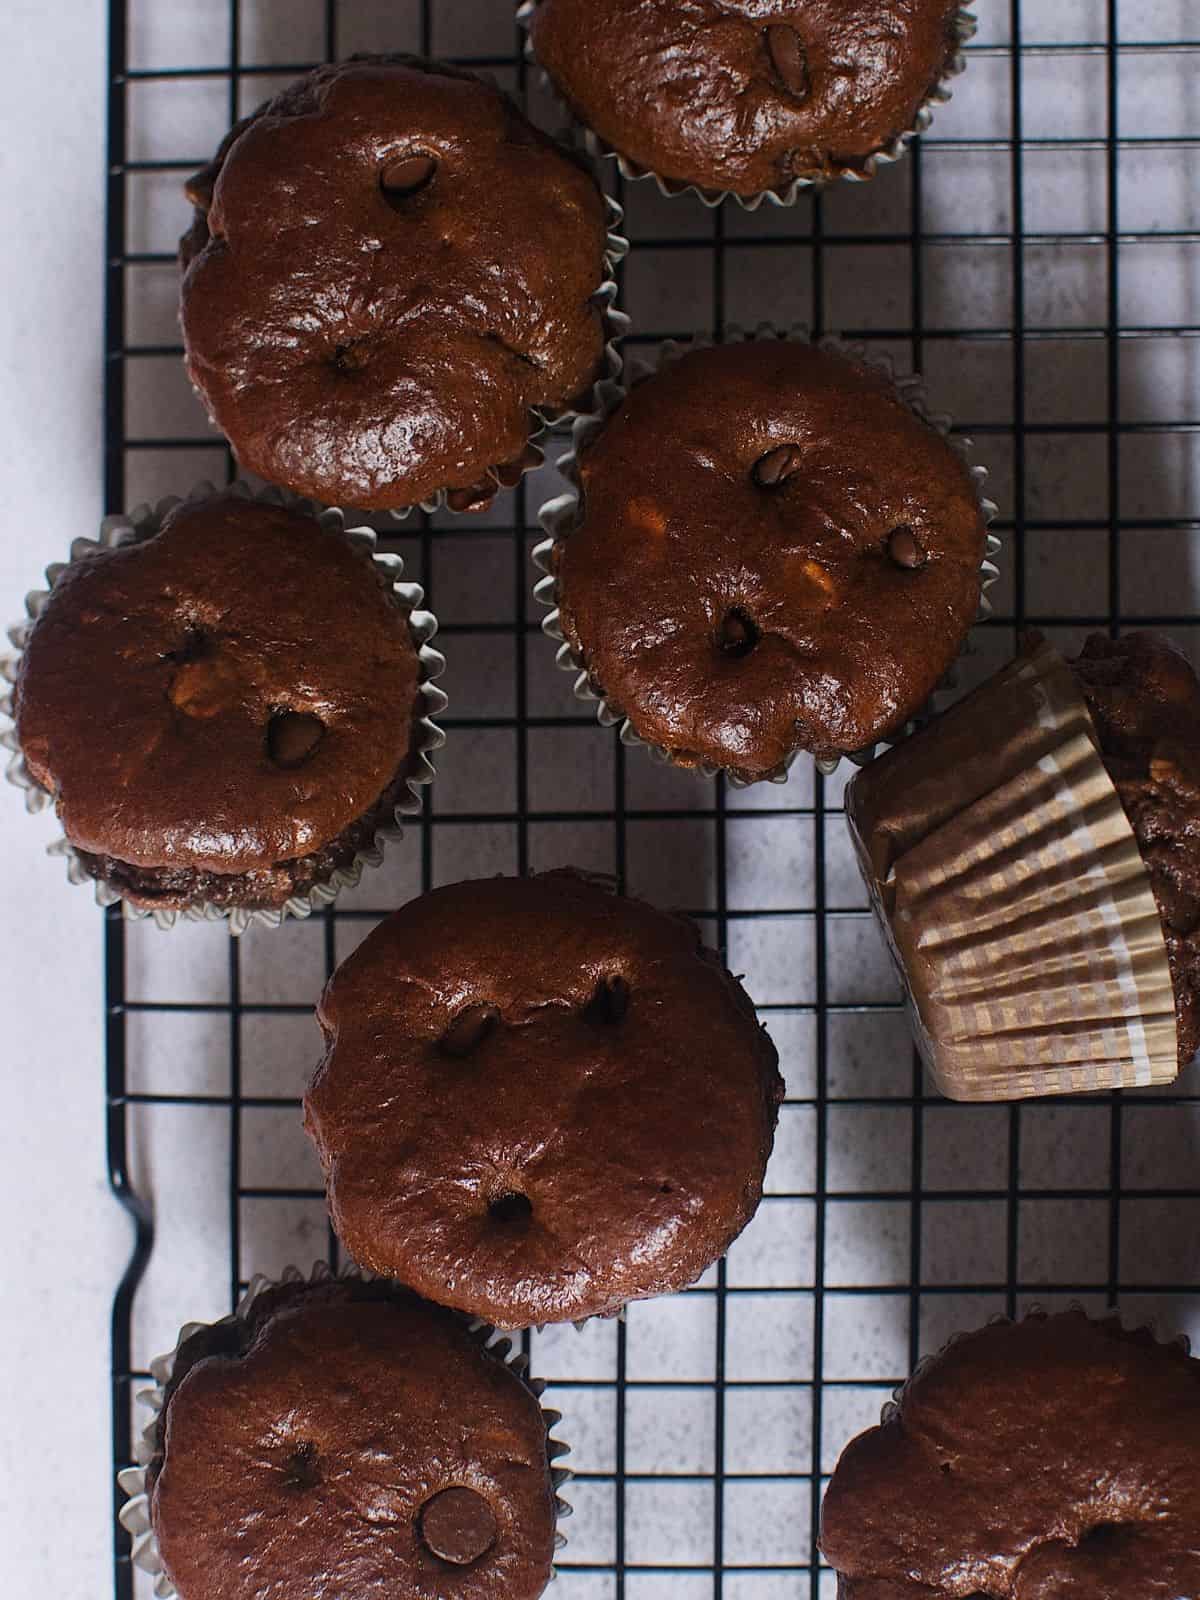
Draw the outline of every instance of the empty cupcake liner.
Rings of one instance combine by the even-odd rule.
[[[251,1309],[262,1292],[293,1284],[318,1285],[336,1280],[368,1281],[371,1276],[350,1265],[336,1273],[324,1262],[319,1260],[308,1274],[290,1265],[275,1279],[256,1274],[232,1314],[215,1323],[190,1322],[183,1325],[173,1349],[149,1363],[154,1386],[139,1393],[136,1399],[151,1411],[151,1419],[134,1444],[134,1463],[118,1471],[117,1483],[128,1499],[118,1513],[118,1522],[132,1538],[132,1564],[151,1575],[157,1600],[170,1600],[177,1592],[163,1565],[152,1523],[146,1474],[158,1451],[160,1420],[180,1349],[200,1331],[246,1322]],[[555,1547],[560,1550],[567,1543],[561,1525],[574,1509],[557,1493],[572,1477],[571,1470],[558,1464],[570,1451],[570,1446],[552,1437],[552,1430],[563,1420],[557,1410],[541,1407],[547,1430],[547,1454],[556,1515]],[[512,1341],[478,1320],[467,1324],[469,1334],[521,1380],[525,1388],[540,1402],[546,1386],[545,1381],[529,1376],[527,1359],[521,1352],[513,1353]]]
[[[367,553],[386,576],[406,616],[412,638],[418,650],[420,714],[415,724],[404,798],[395,806],[394,825],[377,828],[370,846],[359,850],[349,865],[336,869],[328,879],[276,908],[223,907],[204,902],[181,910],[140,908],[131,903],[118,888],[89,872],[80,854],[64,835],[48,845],[48,853],[66,858],[68,880],[77,885],[93,884],[97,903],[104,908],[120,903],[128,920],[152,919],[159,928],[170,928],[178,921],[227,921],[232,934],[239,935],[255,924],[278,928],[287,917],[304,918],[332,903],[341,890],[358,884],[365,868],[379,866],[387,843],[400,837],[402,819],[421,813],[421,790],[436,777],[430,756],[445,743],[445,735],[433,720],[448,705],[446,694],[433,682],[445,669],[445,658],[431,645],[439,624],[424,606],[421,586],[402,581],[403,561],[397,556],[376,551],[377,535],[369,528],[346,528],[344,514],[336,508],[321,510],[311,502],[275,488],[257,489],[240,480],[223,491],[206,482],[198,483],[185,498],[187,503],[225,493],[271,505],[281,505],[314,517],[326,531],[338,532]],[[47,589],[31,591],[26,597],[26,619],[7,630],[17,654],[0,658],[0,675],[15,686],[21,654],[56,585],[70,566],[101,551],[150,539],[160,531],[167,516],[182,500],[169,496],[152,507],[142,503],[130,512],[104,518],[98,539],[78,538],[71,543],[70,560],[46,568]],[[16,736],[13,694],[0,697],[0,711],[14,723],[0,732],[0,744],[14,753],[5,770],[6,779],[24,791],[27,811],[36,813],[53,804],[53,794],[38,783],[28,770]]]
[[[951,81],[967,68],[964,48],[977,32],[977,18],[969,11],[960,7],[950,21],[955,37],[955,49],[938,79],[918,108],[911,126],[867,158],[861,166],[841,166],[826,176],[795,178],[782,189],[770,189],[745,196],[731,190],[716,190],[665,177],[622,154],[578,118],[566,102],[548,72],[542,69],[543,78],[551,87],[564,112],[580,130],[585,149],[594,160],[612,160],[623,178],[634,183],[650,179],[667,199],[691,193],[706,207],[716,208],[728,199],[752,213],[765,203],[780,207],[792,207],[803,193],[823,189],[832,181],[866,182],[875,176],[879,166],[894,163],[903,156],[909,143],[931,125],[936,107],[952,99]],[[517,12],[517,22],[527,29],[541,0],[524,0]],[[525,46],[527,59],[538,65],[530,37]]]
[[[846,797],[848,826],[873,906],[902,977],[918,1046],[941,1092],[953,1099],[989,1101],[1169,1083],[1179,1074],[1174,994],[1161,921],[1134,833],[1096,745],[1093,723],[1070,668],[1041,640],[930,726],[853,780]]]
[[[667,340],[651,359],[632,358],[626,369],[627,383],[611,381],[600,387],[598,410],[574,422],[571,451],[556,463],[572,487],[542,505],[538,518],[547,536],[533,551],[534,565],[546,575],[534,587],[535,599],[550,611],[541,624],[544,633],[558,644],[557,667],[573,676],[575,698],[595,704],[597,719],[602,727],[618,726],[622,744],[645,747],[656,760],[675,765],[669,751],[640,738],[622,709],[605,697],[602,687],[593,680],[583,657],[565,639],[560,622],[556,581],[551,568],[551,553],[556,542],[569,537],[575,522],[579,500],[578,454],[600,433],[629,390],[664,365],[688,353],[725,341],[786,339],[814,343],[806,327],[798,326],[782,331],[765,322],[751,332],[732,327],[723,341],[700,336],[684,344]],[[819,348],[833,350],[881,371],[895,387],[903,402],[920,418],[939,433],[970,468],[985,525],[990,525],[999,511],[983,491],[988,469],[970,462],[971,440],[951,435],[951,417],[930,408],[922,379],[916,375],[898,376],[890,357],[829,334],[814,340]],[[986,591],[1000,575],[993,559],[1000,550],[1000,540],[988,530],[980,573],[980,602],[976,623],[992,613]],[[933,697],[902,729],[844,758],[860,766],[871,760],[880,746],[894,744],[906,737],[935,709]],[[793,762],[803,753],[799,748],[760,782],[786,783]],[[842,758],[813,759],[818,770],[827,776],[837,770]],[[724,770],[706,763],[685,768],[710,779]],[[935,691],[935,696],[955,686],[953,667]],[[724,773],[733,787],[748,787],[744,779]],[[959,657],[971,653],[967,637]]]
[[[531,414],[537,423],[520,458],[488,469],[482,484],[466,490],[442,490],[417,505],[393,509],[389,515],[401,522],[417,510],[432,513],[444,508],[460,513],[483,513],[501,490],[514,488],[525,474],[541,466],[546,454],[536,441],[556,427],[564,427],[597,407],[600,388],[619,374],[623,363],[618,345],[628,330],[631,319],[617,308],[618,286],[615,272],[628,253],[630,243],[618,231],[623,221],[623,210],[610,196],[604,196],[609,226],[604,257],[604,277],[591,299],[602,311],[605,340],[600,374],[582,398],[584,410],[575,404],[555,409],[535,409]]]

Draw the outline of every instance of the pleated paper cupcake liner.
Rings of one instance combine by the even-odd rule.
[[[821,190],[834,181],[865,182],[873,178],[879,167],[900,160],[911,141],[930,127],[936,108],[952,99],[952,81],[966,70],[965,47],[977,32],[977,20],[969,10],[959,8],[951,20],[956,46],[939,78],[920,104],[909,127],[870,155],[860,166],[841,165],[825,175],[793,178],[783,189],[774,188],[743,195],[728,189],[712,189],[662,176],[618,151],[574,113],[545,69],[541,73],[561,106],[564,114],[578,129],[585,149],[593,161],[613,161],[622,178],[631,182],[651,181],[667,199],[690,193],[708,208],[716,208],[729,199],[750,213],[766,203],[780,208],[793,206],[803,193]],[[517,13],[517,21],[527,30],[541,0],[524,0]],[[527,59],[540,66],[529,37],[525,46]]]
[[[542,505],[538,518],[547,536],[532,552],[535,566],[546,575],[535,585],[535,599],[550,611],[541,624],[544,633],[558,644],[557,667],[575,678],[573,695],[579,700],[595,704],[597,720],[605,728],[617,726],[622,744],[645,747],[656,760],[675,765],[669,750],[642,739],[623,710],[607,698],[602,687],[592,678],[585,659],[565,638],[560,623],[557,583],[551,568],[551,553],[557,541],[569,538],[576,521],[581,490],[577,462],[581,451],[602,432],[609,416],[620,407],[629,389],[673,360],[719,341],[699,336],[685,345],[673,340],[664,342],[651,359],[632,358],[626,369],[626,382],[610,381],[600,388],[598,410],[574,422],[571,451],[556,463],[571,488]],[[984,522],[989,528],[999,509],[983,492],[988,470],[970,461],[972,441],[953,434],[950,416],[930,409],[922,379],[916,375],[898,376],[889,357],[828,334],[812,341],[808,330],[800,325],[783,331],[763,322],[752,333],[732,327],[724,341],[790,339],[838,352],[884,373],[907,406],[940,434],[969,467]],[[1000,549],[1000,540],[988,530],[980,573],[980,599],[976,622],[992,614],[986,592],[999,576],[994,559]],[[898,731],[844,758],[860,766],[870,761],[880,746],[893,744],[909,736],[935,709],[932,699]],[[761,781],[786,783],[792,765],[803,752],[799,748]],[[842,758],[813,758],[817,769],[827,776],[837,770]],[[708,779],[724,769],[701,763],[687,768]],[[954,687],[954,667],[935,690],[935,695]],[[748,786],[737,774],[724,774],[734,788]],[[971,653],[968,634],[959,657]]]
[[[134,1462],[117,1473],[117,1483],[128,1499],[118,1512],[118,1521],[132,1538],[132,1563],[152,1576],[157,1600],[169,1600],[177,1593],[163,1565],[151,1519],[148,1471],[158,1452],[160,1420],[181,1348],[205,1329],[245,1324],[259,1295],[286,1285],[316,1286],[334,1281],[374,1281],[351,1265],[335,1274],[326,1262],[317,1262],[308,1274],[290,1265],[275,1279],[257,1274],[231,1315],[213,1324],[194,1322],[184,1324],[172,1351],[151,1361],[150,1370],[155,1386],[138,1394],[138,1401],[151,1411],[151,1419],[134,1444]],[[498,1361],[509,1369],[539,1403],[546,1387],[545,1381],[529,1376],[527,1357],[513,1350],[512,1341],[483,1322],[465,1323],[472,1337]],[[560,1412],[541,1406],[547,1432],[547,1454],[556,1518],[555,1549],[562,1549],[567,1541],[560,1524],[572,1514],[572,1507],[557,1493],[572,1477],[570,1470],[558,1464],[570,1451],[570,1446],[552,1437],[552,1431],[562,1420]]]
[[[1098,750],[1089,712],[1068,665],[1040,640],[956,707],[853,780],[847,793],[848,823],[875,910],[903,978],[917,1042],[941,1092],[954,1099],[986,1101],[1168,1083],[1179,1073],[1174,995],[1160,917],[1132,828]]]
[[[435,682],[445,669],[445,658],[431,645],[439,624],[431,612],[423,608],[424,592],[418,584],[404,582],[402,558],[376,550],[377,535],[368,527],[346,529],[344,514],[336,508],[320,510],[311,502],[275,488],[256,489],[241,480],[222,492],[206,481],[196,485],[185,499],[189,502],[224,492],[270,505],[284,506],[314,517],[326,531],[341,533],[354,545],[370,554],[377,568],[386,576],[405,616],[418,656],[420,713],[415,722],[403,797],[395,806],[391,824],[377,827],[371,843],[357,851],[351,862],[276,908],[225,907],[205,902],[179,909],[137,907],[115,885],[89,871],[82,855],[64,835],[49,845],[48,853],[65,858],[70,883],[93,886],[97,903],[104,908],[121,903],[123,915],[132,921],[150,918],[164,930],[178,921],[227,921],[232,934],[239,935],[255,924],[278,928],[287,917],[304,918],[332,903],[341,890],[358,884],[365,868],[380,866],[386,845],[400,837],[402,821],[421,812],[421,792],[436,776],[430,756],[445,743],[445,735],[434,719],[447,707],[447,697]],[[0,659],[0,675],[14,685],[23,649],[54,588],[71,565],[103,551],[153,538],[181,500],[170,496],[153,506],[142,504],[125,514],[105,518],[98,539],[79,538],[72,542],[69,562],[51,564],[46,570],[47,589],[31,591],[26,597],[26,619],[8,630],[17,654]],[[14,753],[4,775],[25,793],[26,809],[36,813],[52,805],[55,797],[30,774],[13,725],[0,732],[0,744]],[[0,714],[14,718],[13,695],[0,697]]]

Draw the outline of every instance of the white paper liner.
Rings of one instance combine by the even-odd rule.
[[[535,584],[536,601],[550,609],[541,626],[544,633],[558,644],[557,666],[574,677],[574,697],[595,704],[597,720],[605,728],[617,726],[623,744],[644,747],[659,762],[675,765],[669,750],[641,739],[623,711],[609,702],[594,684],[583,658],[566,640],[560,624],[556,581],[549,564],[554,544],[572,533],[579,499],[578,456],[582,448],[602,431],[609,416],[619,408],[627,392],[627,385],[613,380],[600,387],[598,409],[573,423],[571,451],[556,463],[572,488],[542,505],[538,518],[547,536],[533,551],[534,565],[546,575]],[[951,417],[929,408],[922,379],[917,375],[897,376],[889,356],[827,334],[814,341],[818,348],[833,350],[884,373],[905,403],[921,419],[936,430],[969,467],[986,528],[998,514],[998,507],[982,492],[989,471],[970,462],[971,439],[951,435]],[[685,343],[665,341],[651,359],[633,357],[627,366],[628,388],[679,357],[720,342],[783,339],[814,343],[803,324],[781,331],[764,322],[750,332],[732,327],[723,341],[701,336]],[[992,608],[985,592],[1000,575],[993,559],[1000,550],[1000,540],[987,530],[980,572],[980,601],[976,622],[990,616]],[[908,736],[933,709],[933,699],[899,730],[861,750],[848,753],[844,758],[860,766],[871,760],[879,746],[893,744]],[[801,749],[795,749],[784,762],[756,782],[785,783]],[[842,757],[813,758],[817,769],[827,776],[837,770]],[[684,769],[712,779],[725,769],[700,762]],[[954,687],[953,667],[933,693]],[[748,787],[747,781],[726,770],[726,778],[733,787]],[[972,653],[966,639],[959,657]]]
[[[825,189],[831,181],[867,182],[876,175],[878,166],[897,162],[903,155],[909,143],[932,124],[935,107],[952,99],[951,80],[965,72],[967,64],[964,48],[977,32],[977,18],[965,8],[959,8],[951,19],[957,45],[938,80],[917,109],[912,125],[866,159],[860,166],[844,166],[826,175],[794,178],[784,189],[770,189],[743,196],[735,191],[710,189],[662,176],[623,155],[587,126],[571,109],[544,68],[541,74],[566,114],[580,130],[585,148],[593,160],[613,160],[623,178],[634,183],[650,179],[664,196],[670,199],[683,194],[694,194],[706,207],[716,208],[729,198],[748,212],[755,212],[764,202],[779,207],[792,207],[804,191]],[[524,0],[517,12],[517,22],[529,32],[530,21],[541,0]],[[529,37],[524,48],[528,60],[540,66]]]
[[[156,1386],[138,1393],[137,1400],[152,1412],[150,1421],[134,1443],[134,1463],[118,1471],[117,1483],[128,1498],[118,1513],[118,1522],[132,1536],[132,1563],[152,1576],[157,1600],[170,1600],[177,1592],[164,1568],[152,1524],[146,1480],[147,1471],[157,1452],[159,1419],[180,1348],[199,1331],[235,1322],[245,1322],[250,1309],[262,1292],[288,1284],[319,1285],[336,1279],[367,1281],[369,1276],[350,1265],[335,1274],[326,1262],[318,1261],[307,1275],[294,1266],[286,1267],[277,1280],[256,1274],[231,1316],[213,1324],[190,1322],[182,1327],[173,1350],[152,1360],[149,1367]],[[560,1525],[574,1510],[557,1492],[572,1476],[571,1470],[556,1463],[570,1453],[570,1446],[552,1437],[552,1430],[562,1421],[561,1412],[542,1406],[547,1432],[547,1456],[556,1517],[555,1550],[563,1548],[567,1541]],[[540,1402],[546,1382],[528,1375],[528,1359],[519,1351],[512,1353],[512,1341],[483,1322],[467,1322],[468,1331],[498,1360],[517,1376],[527,1390]],[[552,1567],[551,1580],[558,1575]]]
[[[338,508],[319,509],[310,501],[272,487],[257,489],[240,480],[221,491],[208,482],[198,483],[183,500],[172,497],[103,519],[98,540],[79,538],[72,542],[69,562],[55,563],[46,568],[47,589],[31,591],[26,597],[26,619],[7,630],[17,654],[0,658],[0,677],[15,685],[21,653],[53,590],[70,565],[104,550],[154,537],[174,507],[226,493],[310,515],[327,531],[342,533],[355,545],[369,552],[376,566],[389,577],[418,651],[420,714],[415,723],[406,794],[395,806],[394,825],[377,828],[371,845],[359,850],[349,865],[336,869],[329,878],[275,908],[223,907],[204,902],[181,910],[137,907],[114,885],[90,873],[76,849],[64,835],[47,846],[48,854],[65,857],[69,881],[78,885],[93,884],[97,903],[106,908],[121,902],[123,916],[131,921],[151,917],[159,928],[168,929],[178,921],[227,921],[233,936],[256,924],[278,928],[287,917],[303,918],[330,904],[341,890],[359,883],[364,867],[380,865],[387,842],[400,838],[402,818],[421,813],[421,791],[436,775],[430,756],[445,743],[445,735],[433,720],[448,705],[446,694],[433,682],[445,670],[445,659],[431,644],[439,625],[431,612],[423,608],[423,591],[419,585],[402,581],[403,563],[399,556],[377,552],[375,532],[367,527],[346,529],[344,514]],[[0,731],[0,745],[14,753],[5,770],[6,779],[24,791],[27,811],[36,813],[53,804],[53,795],[30,774],[18,742],[14,724]],[[0,696],[0,713],[14,722],[13,694]]]
[[[893,755],[853,780],[846,803],[849,830],[875,911],[903,979],[918,1047],[942,1093],[956,1100],[990,1101],[1170,1083],[1179,1071],[1174,993],[1159,913],[1134,832],[1097,748],[1086,704],[1065,661],[1042,641]]]
[[[630,318],[616,307],[618,288],[615,271],[630,251],[629,241],[618,231],[623,221],[623,209],[611,197],[603,195],[609,218],[602,281],[591,298],[601,308],[605,339],[600,374],[588,388],[583,411],[576,406],[554,409],[535,408],[531,413],[537,424],[531,433],[524,453],[517,461],[487,468],[484,481],[493,481],[497,492],[515,487],[527,473],[538,469],[544,462],[545,452],[535,441],[556,427],[564,427],[597,407],[602,387],[617,377],[622,369],[622,358],[618,346],[630,327]],[[416,510],[432,513],[446,507],[457,514],[472,515],[486,510],[495,496],[489,496],[461,510],[451,503],[455,491],[443,489],[415,505],[391,509],[390,514],[396,521],[404,521]]]

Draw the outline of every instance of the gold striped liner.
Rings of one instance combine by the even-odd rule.
[[[997,1100],[1168,1083],[1179,1073],[1174,999],[1160,919],[1133,832],[1096,747],[1092,721],[1069,667],[1041,640],[937,721],[855,776],[847,794],[847,815],[864,876],[904,980],[919,1046],[941,1092],[958,1100]]]

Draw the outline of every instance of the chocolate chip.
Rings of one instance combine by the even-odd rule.
[[[765,453],[756,461],[752,470],[752,477],[758,486],[764,488],[777,488],[786,482],[800,467],[802,458],[799,447],[793,444],[786,444],[775,448]]]
[[[486,1553],[495,1542],[498,1530],[495,1515],[484,1497],[470,1488],[459,1486],[443,1490],[426,1502],[420,1513],[419,1528],[421,1538],[426,1547],[441,1560],[457,1566],[468,1566]]]
[[[1180,934],[1190,933],[1200,921],[1200,903],[1164,873],[1157,873],[1153,882],[1153,890],[1162,918],[1173,932]]]
[[[798,99],[806,97],[810,91],[810,79],[805,48],[796,30],[788,24],[775,24],[765,28],[766,46],[774,70],[786,92]]]
[[[452,489],[447,492],[447,504],[450,509],[459,513],[483,512],[490,507],[496,497],[497,485],[491,481],[463,489]]]
[[[286,711],[277,713],[271,718],[267,733],[267,744],[269,757],[278,767],[291,768],[299,766],[311,757],[324,735],[325,726],[321,719],[312,714]]]
[[[1132,1532],[1130,1525],[1111,1522],[1101,1522],[1080,1534],[1079,1547],[1084,1550],[1095,1551],[1101,1549],[1109,1550],[1129,1538]]]
[[[433,178],[438,164],[436,157],[424,151],[412,151],[387,165],[381,172],[380,184],[385,200],[394,207],[411,198],[429,185]]]
[[[306,1441],[297,1446],[284,1465],[284,1478],[289,1487],[299,1490],[315,1488],[321,1481],[320,1473],[317,1465],[317,1447],[312,1441]]]
[[[527,1195],[519,1192],[508,1192],[492,1200],[488,1207],[488,1213],[491,1220],[502,1225],[510,1226],[527,1222],[532,1214],[532,1204]]]
[[[457,1014],[439,1042],[439,1048],[446,1054],[457,1057],[465,1057],[479,1047],[495,1028],[500,1018],[500,1013],[495,1006],[485,1003],[480,1003],[466,1008]]]
[[[722,621],[718,636],[718,647],[723,654],[736,658],[744,657],[754,649],[761,637],[759,629],[747,613],[737,607],[729,611]]]
[[[615,1025],[623,1021],[628,1011],[630,999],[630,986],[621,976],[611,976],[601,980],[583,1011],[584,1020],[599,1025]]]
[[[341,343],[336,346],[329,363],[339,372],[345,374],[356,373],[367,366],[369,359],[369,351],[365,341],[360,340]]]
[[[888,556],[900,567],[911,570],[921,567],[925,561],[925,557],[911,528],[904,524],[893,529],[888,538]]]

